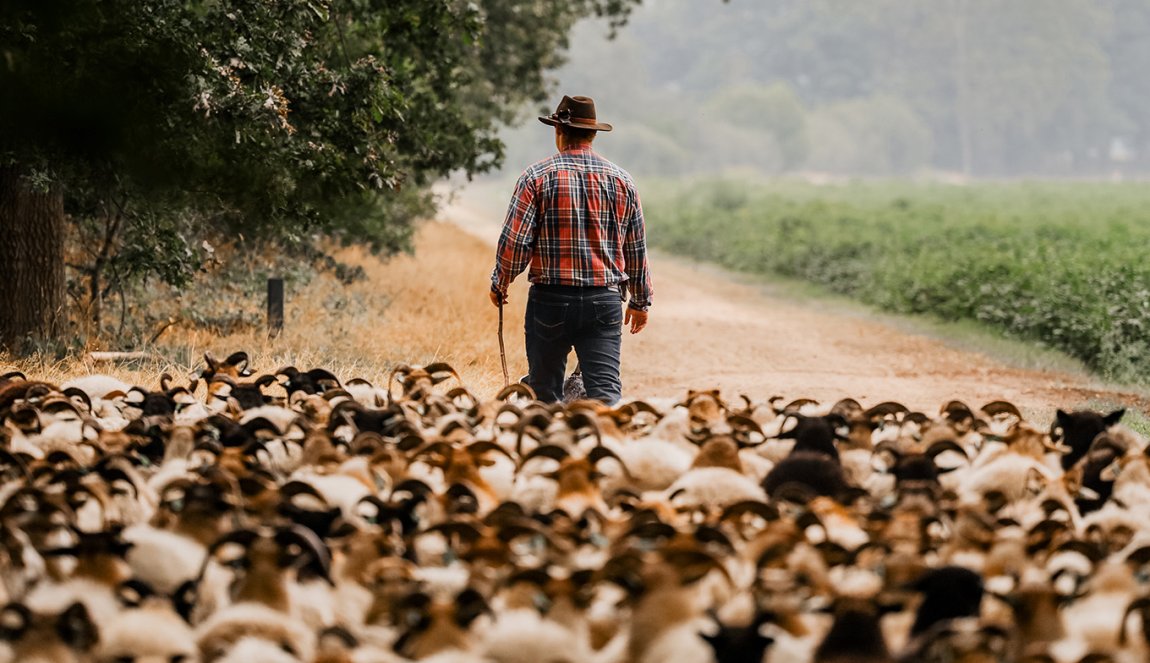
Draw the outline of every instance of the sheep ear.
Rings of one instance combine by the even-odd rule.
[[[485,613],[491,613],[491,609],[486,600],[476,589],[466,589],[457,596],[456,602],[457,607],[455,621],[461,627],[466,629],[480,616]]]
[[[1102,481],[1111,482],[1116,481],[1122,469],[1120,460],[1116,460],[1102,470],[1099,476]]]
[[[61,641],[79,651],[86,651],[95,646],[99,639],[97,627],[92,621],[86,607],[81,602],[75,602],[58,617],[56,629]]]
[[[1107,428],[1109,428],[1119,423],[1119,422],[1123,417],[1126,411],[1124,407],[1114,411],[1105,416],[1103,420]]]
[[[20,639],[28,628],[30,619],[30,612],[23,604],[15,603],[9,603],[0,613],[0,640],[11,642]]]
[[[871,468],[874,472],[882,474],[888,474],[894,467],[896,463],[896,459],[890,449],[883,449],[873,454],[870,461]]]
[[[1031,468],[1028,473],[1026,481],[1026,492],[1032,495],[1039,495],[1046,489],[1047,481],[1045,477],[1036,468]]]
[[[154,590],[146,583],[139,580],[133,579],[120,584],[116,590],[117,598],[123,606],[131,608],[139,607],[148,597],[154,595]]]
[[[180,585],[172,597],[173,606],[175,610],[186,623],[191,624],[193,611],[198,598],[198,587],[195,580],[189,580]]]

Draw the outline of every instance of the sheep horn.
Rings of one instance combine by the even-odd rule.
[[[62,393],[70,399],[78,399],[86,405],[88,412],[91,412],[92,408],[92,402],[90,396],[84,391],[76,387],[71,387],[64,390]]]
[[[458,536],[469,544],[480,538],[482,534],[481,530],[475,525],[469,522],[455,520],[441,523],[427,528],[420,532],[418,536],[434,533],[439,533],[449,538],[453,535]]]
[[[728,415],[727,419],[728,423],[733,425],[737,425],[743,429],[763,435],[765,435],[759,423],[748,416],[739,414]]]
[[[608,458],[614,459],[621,467],[625,476],[632,479],[632,476],[628,468],[622,459],[613,451],[607,447],[597,446],[591,450],[587,458],[594,467],[601,461]]]
[[[207,557],[211,557],[223,546],[229,544],[236,544],[246,548],[250,547],[253,542],[261,535],[254,530],[245,528],[231,531],[218,538],[209,546]]]
[[[876,445],[871,455],[877,455],[881,453],[888,453],[892,455],[897,463],[904,455],[899,449],[897,443],[892,440],[886,440]]]
[[[338,377],[328,370],[321,368],[313,368],[306,373],[311,379],[317,382],[324,381],[329,381],[333,382],[338,386],[342,386]]]
[[[396,448],[406,453],[418,448],[426,442],[423,437],[414,433],[409,433],[400,437],[395,443]]]
[[[851,413],[856,413],[864,411],[861,405],[857,400],[851,398],[845,398],[840,400],[831,408],[831,412],[845,415]]]
[[[582,412],[577,412],[569,417],[567,420],[568,427],[576,434],[576,439],[581,439],[586,436],[578,434],[586,429],[591,429],[592,433],[596,439],[596,447],[602,446],[602,432],[598,421],[593,415]]]
[[[408,492],[415,496],[425,498],[429,495],[435,494],[432,488],[424,481],[417,479],[406,479],[394,487],[391,492],[392,497],[395,493],[402,492]]]
[[[1105,555],[1098,545],[1079,540],[1069,540],[1058,546],[1054,551],[1055,553],[1062,552],[1075,552],[1081,554],[1089,560],[1092,564],[1096,564],[1104,559]]]
[[[808,405],[818,406],[819,402],[813,399],[807,398],[800,398],[792,401],[783,408],[783,411],[789,413],[795,412]]]
[[[513,573],[505,580],[505,585],[510,586],[522,582],[530,583],[542,587],[552,580],[551,575],[545,566],[538,568],[521,570]]]
[[[1128,606],[1123,616],[1119,630],[1118,642],[1121,647],[1125,647],[1127,638],[1126,633],[1126,625],[1130,615],[1137,611],[1143,611],[1143,619],[1145,620],[1147,616],[1145,612],[1150,606],[1150,597],[1145,596],[1132,601]]]
[[[693,550],[677,549],[663,552],[663,557],[671,565],[677,567],[680,573],[682,584],[686,585],[699,581],[712,570],[718,570],[724,576],[731,587],[735,587],[735,582],[726,568],[716,557],[702,550]]]
[[[445,455],[449,455],[454,448],[449,442],[441,440],[429,443],[418,449],[411,454],[410,459],[414,460],[431,453],[439,453]]]
[[[644,591],[645,587],[639,572],[643,565],[643,561],[636,551],[627,551],[608,560],[593,576],[593,581],[607,581],[615,583],[625,590],[633,599]]]
[[[466,448],[467,452],[477,457],[490,452],[495,452],[503,455],[514,463],[515,459],[509,452],[500,445],[492,441],[485,440],[471,443]]]
[[[521,469],[529,461],[538,457],[546,457],[561,462],[570,457],[570,452],[564,448],[557,445],[549,444],[544,444],[535,448],[525,456],[522,457],[519,466]]]
[[[1127,564],[1135,564],[1139,567],[1146,565],[1150,560],[1150,546],[1143,546],[1129,553],[1125,560]]]
[[[496,395],[495,400],[501,402],[508,402],[512,396],[518,395],[529,401],[535,401],[537,397],[531,386],[518,382],[514,382],[500,390]]]
[[[275,541],[281,548],[285,548],[293,544],[298,545],[307,555],[301,555],[294,565],[297,569],[305,567],[314,572],[331,586],[335,585],[331,575],[331,555],[325,543],[309,528],[299,525],[292,525],[278,529],[275,535]],[[310,562],[306,559],[310,555]]]
[[[937,456],[947,451],[954,451],[960,453],[965,459],[970,459],[965,449],[956,442],[952,440],[941,440],[934,443],[926,450],[925,455],[933,461]]]
[[[696,530],[694,534],[695,541],[705,544],[715,544],[722,548],[729,554],[734,554],[736,550],[734,545],[729,538],[722,531],[715,527],[707,525],[700,525]]]
[[[308,495],[318,499],[326,504],[327,500],[323,496],[315,487],[305,482],[298,480],[292,480],[281,486],[279,490],[282,497],[289,500],[298,495]]]
[[[641,412],[649,413],[654,416],[657,420],[661,420],[664,415],[648,402],[641,400],[635,400],[624,405],[619,409],[629,414],[632,417]]]
[[[466,432],[470,432],[471,428],[471,424],[463,413],[454,413],[441,417],[438,422],[439,427],[438,430],[440,436],[445,437],[450,433],[458,429],[462,429]]]
[[[1013,404],[1006,401],[1000,400],[988,403],[980,408],[981,411],[993,417],[1002,414],[1010,414],[1022,420],[1022,415],[1018,408]]]
[[[969,417],[973,417],[973,412],[969,406],[961,401],[956,400],[952,400],[941,408],[940,413],[945,415],[949,418],[953,418],[954,414],[964,418]]]
[[[28,465],[18,456],[6,449],[0,447],[0,465],[16,468],[24,480],[29,480],[31,476]]]
[[[888,401],[873,406],[862,413],[864,417],[871,420],[891,415],[905,415],[909,413],[909,409],[906,406],[896,402]]]
[[[425,367],[426,372],[430,374],[433,384],[438,384],[452,377],[460,380],[459,376],[455,369],[449,364],[445,362],[436,362]]]
[[[237,372],[240,377],[248,377],[254,373],[249,367],[249,357],[247,352],[239,351],[228,356],[224,363],[232,366],[236,368]]]
[[[678,532],[673,526],[659,521],[650,521],[641,523],[633,527],[623,535],[622,539],[637,538],[646,540],[655,539],[669,539],[676,536]]]
[[[539,430],[545,430],[550,424],[552,420],[551,416],[542,412],[535,412],[537,413],[522,417],[517,428],[516,449],[516,454],[523,457],[522,445],[523,437],[529,428],[535,428]]]
[[[733,519],[738,519],[749,513],[760,517],[769,522],[778,520],[780,516],[778,509],[772,505],[758,500],[744,500],[727,506],[722,512],[719,518],[720,522],[726,522]]]
[[[387,383],[388,395],[388,402],[389,404],[394,402],[392,391],[392,389],[396,376],[401,376],[401,380],[412,373],[414,369],[410,365],[404,364],[400,364],[393,369],[390,375]]]

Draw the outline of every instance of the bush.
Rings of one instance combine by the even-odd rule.
[[[1019,338],[1034,340],[1082,359],[1106,378],[1150,383],[1150,267],[1140,249],[1150,243],[1150,191],[1139,185],[1101,184],[989,184],[970,187],[900,183],[872,183],[822,187],[789,182],[760,186],[750,181],[706,181],[690,185],[652,186],[645,199],[650,241],[656,246],[744,271],[776,274],[806,280],[893,312],[934,314],[950,320],[977,320]]]

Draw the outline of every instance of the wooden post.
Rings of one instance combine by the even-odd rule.
[[[284,324],[284,282],[282,278],[269,278],[267,289],[267,314],[269,338],[275,338],[282,332]]]

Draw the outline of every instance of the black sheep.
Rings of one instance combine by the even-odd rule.
[[[955,566],[946,566],[930,570],[914,583],[912,588],[924,595],[922,603],[919,605],[911,632],[912,637],[920,635],[937,623],[957,618],[978,616],[984,591],[981,575],[966,568]]]
[[[1053,437],[1054,432],[1060,428],[1062,432],[1061,437],[1064,445],[1069,447],[1069,452],[1062,457],[1062,470],[1068,470],[1086,455],[1096,437],[1118,423],[1125,413],[1125,409],[1119,409],[1105,415],[1089,411],[1080,411],[1069,413],[1059,409],[1056,414],[1056,420],[1051,428]]]
[[[714,634],[699,634],[714,649],[715,663],[761,663],[767,649],[775,640],[761,633],[761,628],[775,617],[772,613],[760,610],[750,625],[741,627],[733,627],[724,625],[716,619],[720,629]]]

